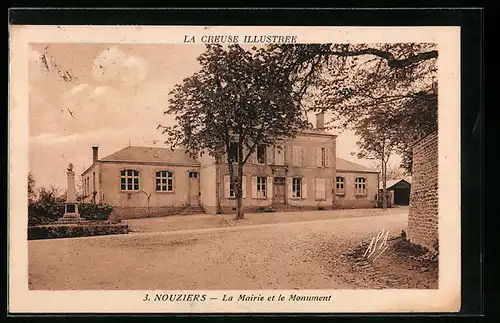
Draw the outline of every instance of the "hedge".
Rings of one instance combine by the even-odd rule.
[[[62,202],[54,200],[41,200],[28,203],[28,225],[35,225],[50,224],[63,216],[65,211],[65,206]],[[113,208],[112,206],[104,203],[95,204],[89,203],[80,203],[78,206],[78,211],[81,217],[87,220],[95,221],[96,220],[108,220]]]
[[[62,238],[80,237],[104,235],[126,234],[130,231],[128,225],[122,224],[113,224],[99,223],[101,224],[77,225],[41,225],[28,227],[28,240]]]

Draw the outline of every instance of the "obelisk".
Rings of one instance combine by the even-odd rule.
[[[76,199],[75,178],[75,174],[73,170],[73,166],[70,162],[67,169],[67,195],[65,205],[65,212],[63,216],[60,220],[65,221],[77,222],[81,220],[80,216],[78,212],[78,204]]]

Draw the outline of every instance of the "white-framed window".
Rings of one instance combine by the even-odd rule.
[[[284,165],[285,161],[285,150],[283,145],[275,145],[274,154],[275,152],[275,164],[278,165]]]
[[[355,179],[355,190],[356,194],[365,194],[367,193],[366,186],[366,179],[361,177],[359,177]]]
[[[319,167],[329,167],[329,149],[325,147],[317,147],[316,150],[316,166]]]
[[[224,179],[224,183],[225,197],[228,198],[235,198],[235,192],[234,187],[231,182],[230,180],[230,176],[225,174]],[[246,198],[246,176],[243,176],[242,181],[242,198]]]
[[[266,198],[267,196],[267,177],[257,177],[256,190],[257,198]]]
[[[321,178],[316,178],[314,182],[315,182],[315,198],[318,200],[325,200],[326,198],[326,180]]]
[[[124,191],[139,191],[139,171],[137,170],[132,169],[129,169],[125,170],[121,170],[121,190]]]
[[[256,151],[256,162],[259,164],[265,164],[266,162],[266,146],[264,145],[258,145]]]
[[[156,191],[163,192],[172,192],[174,191],[174,187],[173,172],[167,171],[157,171],[156,174]]]
[[[344,194],[345,192],[345,181],[344,177],[336,177],[336,194]]]
[[[300,198],[301,197],[302,189],[302,178],[293,178],[292,181],[292,197],[296,198]]]

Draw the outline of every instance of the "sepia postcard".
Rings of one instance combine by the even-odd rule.
[[[10,25],[9,188],[8,292],[10,313],[313,313],[458,312],[461,306],[460,149],[460,28],[450,27],[86,26]]]

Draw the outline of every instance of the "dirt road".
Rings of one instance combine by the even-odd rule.
[[[343,268],[326,265],[325,258],[340,259],[341,253],[359,243],[370,239],[382,229],[389,230],[396,235],[407,226],[407,214],[392,214],[379,216],[343,218],[286,223],[265,224],[159,232],[132,233],[127,235],[29,241],[29,284],[31,289],[54,290],[74,289],[79,290],[172,289],[330,289],[355,287],[335,273]],[[323,252],[328,244],[328,253]]]

